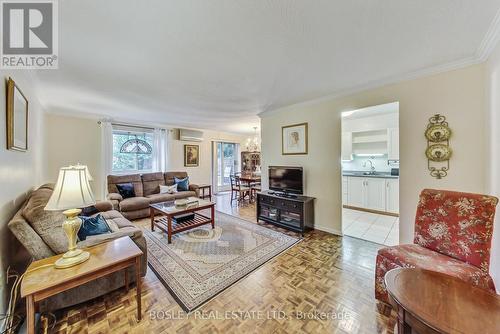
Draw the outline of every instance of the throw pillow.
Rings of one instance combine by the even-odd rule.
[[[177,184],[173,184],[175,185],[169,186],[159,185],[160,189],[160,194],[170,194],[177,193]]]
[[[22,216],[55,254],[60,254],[66,252],[68,249],[68,243],[67,238],[62,228],[62,224],[66,219],[61,211],[45,211],[44,209],[53,191],[53,185],[43,185],[32,193],[27,203],[22,212]]]
[[[87,237],[90,236],[103,234],[112,232],[106,221],[101,215],[98,215],[94,217],[81,216],[78,218],[82,219],[82,224],[78,232],[78,239],[81,241],[86,240]]]
[[[99,210],[93,205],[88,207],[82,208],[81,209],[82,211],[80,215],[83,216],[91,216],[96,214],[99,213]]]
[[[177,186],[177,190],[180,191],[188,191],[189,189],[189,177],[187,177],[180,179],[176,177],[174,177],[174,181]]]
[[[135,193],[134,187],[132,183],[126,183],[122,184],[116,184],[118,191],[119,192],[123,199],[134,197],[136,196]]]

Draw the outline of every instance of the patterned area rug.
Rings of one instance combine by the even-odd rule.
[[[152,232],[148,229],[143,229],[148,245],[148,263],[150,267],[173,295],[184,310],[188,312],[192,311],[291,246],[300,241],[298,239],[217,211],[215,229],[208,224],[173,236],[172,243],[168,244],[166,234],[158,231]]]

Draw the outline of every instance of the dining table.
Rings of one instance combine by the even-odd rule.
[[[252,184],[260,183],[261,181],[261,176],[260,174],[250,173],[243,173],[239,176],[240,182],[245,183],[249,188],[252,187]]]

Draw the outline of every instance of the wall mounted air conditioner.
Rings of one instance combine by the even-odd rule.
[[[184,141],[192,141],[199,142],[203,141],[203,131],[184,129],[178,129],[179,135],[179,140]]]

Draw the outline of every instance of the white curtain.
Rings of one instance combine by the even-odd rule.
[[[160,172],[166,172],[167,168],[167,162],[168,140],[167,131],[164,129],[154,129],[153,147],[155,151],[153,155],[153,171]]]
[[[107,176],[112,173],[113,153],[113,130],[111,122],[105,120],[100,122],[101,128],[101,165],[101,179],[103,183],[101,190],[101,199],[106,199],[107,191]]]

